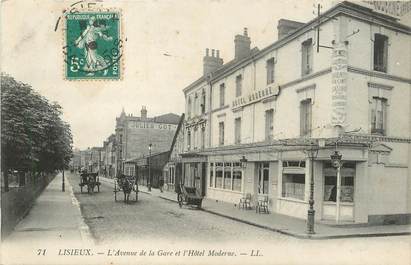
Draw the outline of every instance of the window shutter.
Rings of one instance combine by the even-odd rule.
[[[382,60],[382,67],[384,72],[387,72],[388,54],[388,37],[385,37],[384,40],[384,44]]]

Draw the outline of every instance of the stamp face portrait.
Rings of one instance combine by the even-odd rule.
[[[85,11],[65,15],[65,46],[64,50],[65,76],[67,80],[82,80],[109,79],[116,80],[121,78],[122,43],[121,36],[121,13],[117,11],[95,12]]]

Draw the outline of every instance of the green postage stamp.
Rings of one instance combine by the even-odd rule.
[[[65,15],[65,46],[63,50],[65,65],[65,77],[69,80],[116,80],[121,79],[122,71],[122,52],[123,42],[121,38],[121,12],[113,10],[107,10],[103,11],[79,11]]]

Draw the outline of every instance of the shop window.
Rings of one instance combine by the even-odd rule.
[[[233,168],[232,185],[232,190],[241,192],[242,187],[242,174],[241,163],[233,163]]]
[[[307,99],[300,102],[300,136],[309,136],[311,135],[312,127],[312,106],[311,99]]]
[[[258,193],[261,194],[268,194],[269,192],[269,163],[259,163],[258,166],[259,171],[258,188]]]
[[[224,122],[220,122],[219,125],[219,145],[222,146],[224,145]]]
[[[375,134],[385,135],[386,133],[386,126],[387,120],[386,122],[387,112],[387,99],[383,98],[375,97],[374,96],[372,100],[371,111],[371,133],[377,133]]]
[[[282,166],[283,164],[283,168],[288,167],[296,167],[305,168],[306,166],[306,162],[303,160],[298,160],[296,161],[283,161]]]
[[[267,81],[267,85],[273,83],[274,81],[274,72],[275,60],[274,58],[270,58],[270,59],[266,61]]]
[[[288,198],[292,198],[300,200],[304,200],[305,184],[305,174],[287,173],[283,173],[282,184],[282,197]]]
[[[215,163],[216,166],[215,171],[215,187],[218,188],[222,188],[223,172],[223,163]]]
[[[214,187],[214,163],[210,163],[209,170],[209,187]]]
[[[273,109],[271,109],[266,111],[265,112],[265,136],[266,140],[269,140],[273,138],[273,113],[274,113]]]
[[[388,37],[380,34],[375,34],[374,43],[374,70],[377,71],[383,72],[387,72],[388,44]]]
[[[237,191],[241,192],[242,188],[242,170],[240,162],[216,162],[214,163],[210,163],[209,183],[209,187],[213,187],[221,189]],[[215,167],[213,170],[213,165]],[[214,174],[215,178],[213,179]]]
[[[308,75],[308,74],[312,73],[313,52],[312,39],[310,38],[302,43],[302,76]]]
[[[235,134],[234,132],[235,140],[235,144],[240,144],[241,142],[241,118],[236,118],[235,121]]]
[[[225,104],[225,84],[223,83],[221,84],[220,85],[220,107],[223,107]]]
[[[238,75],[237,77],[236,75],[236,97],[238,97],[242,95],[242,75]]]
[[[231,189],[231,163],[227,162],[225,163],[224,164],[224,183],[223,188],[226,189]]]

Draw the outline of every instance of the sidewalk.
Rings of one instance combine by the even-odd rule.
[[[45,243],[56,244],[64,244],[71,243],[79,245],[83,244],[88,245],[94,244],[93,240],[90,234],[88,226],[84,222],[80,210],[78,201],[74,196],[72,188],[66,176],[65,181],[65,192],[62,192],[62,177],[60,172],[48,185],[37,199],[26,217],[17,225],[12,233],[5,239],[5,243],[12,244],[20,244],[30,242],[30,244],[37,244],[39,247]]]
[[[301,219],[295,218],[280,214],[273,213],[267,214],[259,214],[252,210],[240,210],[232,204],[204,198],[202,204],[202,210],[206,212],[251,225],[272,231],[302,239],[333,239],[340,238],[363,237],[389,236],[398,235],[411,235],[411,225],[395,225],[373,226],[338,226],[319,223],[315,223],[315,234],[311,235],[306,233],[306,221]],[[151,192],[148,191],[146,186],[139,186],[139,191],[145,193],[170,201],[177,202],[177,197],[176,193],[168,191],[161,193],[158,189],[152,188]]]

